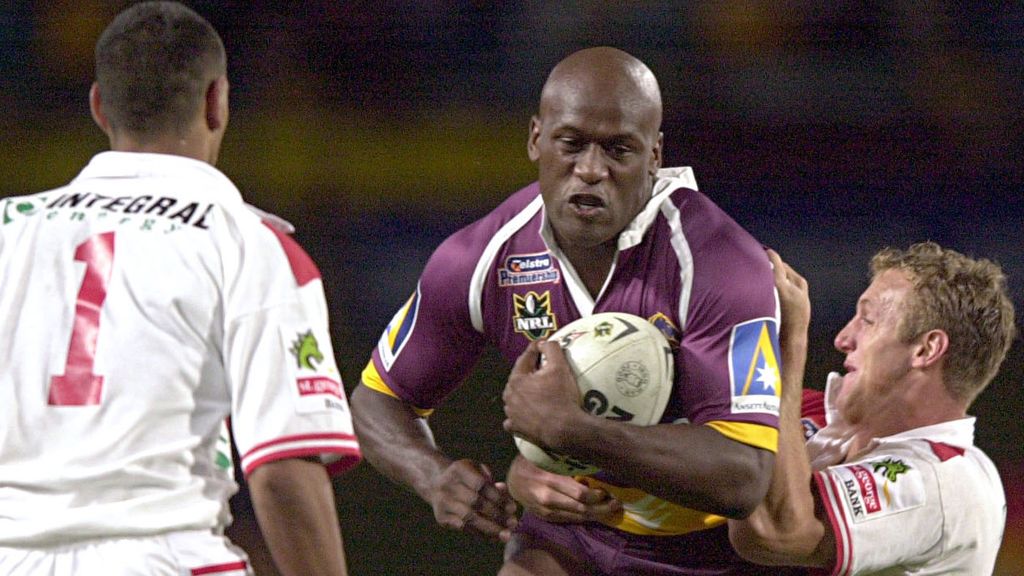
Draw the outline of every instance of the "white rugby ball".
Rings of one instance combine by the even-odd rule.
[[[597,313],[571,322],[554,333],[549,339],[561,345],[580,390],[582,407],[591,414],[636,425],[649,425],[658,423],[664,412],[672,391],[674,370],[673,358],[669,342],[659,329],[639,316],[618,312]],[[593,474],[600,469],[570,456],[544,449],[515,435],[515,442],[520,453],[537,466],[548,471],[571,476]]]

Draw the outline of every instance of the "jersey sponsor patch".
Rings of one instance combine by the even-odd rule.
[[[315,370],[317,364],[323,361],[324,357],[319,348],[319,344],[311,329],[298,334],[296,339],[292,343],[290,351],[296,359],[298,368],[310,370]]]
[[[0,224],[5,225],[23,217],[28,217],[37,213],[45,202],[47,197],[42,195],[38,195],[34,197],[27,197],[11,198],[5,199],[2,209],[0,209]]]
[[[780,395],[779,347],[776,323],[774,319],[762,318],[736,325],[733,329],[729,349],[729,359],[732,400],[732,413],[764,413],[778,415]]]
[[[499,286],[506,287],[545,283],[556,283],[560,281],[560,271],[555,267],[553,259],[548,252],[520,255],[511,255],[506,258],[502,267],[497,270]]]
[[[915,508],[924,504],[926,497],[923,480],[920,472],[900,459],[889,457],[860,463],[830,468],[828,472],[833,476],[842,493],[853,522],[860,522]]]
[[[389,371],[408,340],[415,326],[420,302],[420,291],[418,285],[417,290],[397,312],[387,326],[378,343],[378,352],[385,371]]]
[[[296,381],[297,403],[297,412],[307,413],[338,409],[347,411],[347,405],[339,375],[336,379],[331,376],[337,373],[330,364],[325,366],[329,375],[318,373],[325,357],[319,346],[319,342],[311,329],[298,332],[289,349],[296,361],[297,373]]]
[[[549,291],[545,291],[541,296],[531,290],[525,295],[513,294],[513,303],[514,311],[513,316],[514,330],[525,335],[530,340],[536,340],[547,337],[557,329],[557,322],[551,308]]]
[[[336,410],[348,412],[347,400],[343,394],[343,388],[341,382],[325,376],[303,376],[296,379],[296,412],[305,414]]]
[[[319,376],[298,378],[297,380],[299,395],[304,397],[319,394],[325,394],[341,398],[342,396],[341,384],[333,379]]]
[[[215,204],[209,203],[187,202],[179,198],[160,196],[156,197],[147,195],[137,196],[112,196],[86,191],[73,191],[62,194],[54,200],[48,202],[46,207],[51,215],[56,215],[60,211],[67,213],[74,219],[82,219],[88,211],[92,213],[99,219],[108,214],[121,214],[126,216],[141,215],[159,217],[174,223],[173,230],[180,226],[190,226],[202,229],[209,229],[208,218]]]

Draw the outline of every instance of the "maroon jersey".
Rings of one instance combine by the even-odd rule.
[[[487,345],[496,346],[511,363],[534,339],[547,337],[562,325],[597,312],[620,311],[646,318],[663,331],[674,347],[675,387],[662,421],[706,425],[739,442],[774,451],[777,446],[779,387],[777,309],[771,266],[762,246],[698,190],[689,168],[661,169],[650,202],[619,236],[617,258],[599,296],[593,298],[554,241],[536,182],[515,193],[490,213],[447,238],[430,257],[415,292],[389,323],[363,374],[363,382],[371,388],[397,397],[424,411],[437,407],[465,378]],[[680,534],[723,524],[724,519],[668,503],[601,473],[583,480],[607,490],[623,502],[627,511],[614,527],[636,534]]]

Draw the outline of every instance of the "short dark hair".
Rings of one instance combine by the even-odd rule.
[[[96,80],[99,86],[103,110],[114,131],[127,132],[142,140],[168,133],[180,133],[198,112],[210,82],[226,73],[226,58],[223,44],[217,32],[206,20],[185,5],[171,1],[148,1],[133,5],[118,14],[101,35],[96,46]]]

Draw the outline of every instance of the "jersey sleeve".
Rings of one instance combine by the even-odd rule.
[[[910,564],[923,557],[941,541],[944,520],[941,507],[937,503],[939,496],[938,481],[931,466],[919,460],[891,456],[880,457],[851,464],[831,467],[815,473],[813,478],[836,541],[836,563],[831,573],[835,576],[874,573],[885,568]]]
[[[328,313],[320,272],[307,254],[290,236],[268,225],[251,236],[243,245],[248,255],[241,258],[237,279],[226,292],[233,301],[227,304],[224,355],[232,390],[232,426],[244,473],[248,474],[263,463],[293,457],[319,457],[328,467],[329,473],[336,474],[353,466],[361,457],[341,376],[336,362],[328,324]]]
[[[474,328],[470,317],[469,304],[471,277],[480,257],[480,251],[467,242],[463,234],[457,233],[441,244],[432,255],[422,273],[415,291],[393,317],[382,334],[362,375],[363,384],[372,389],[399,398],[425,414],[439,405],[463,381],[475,364],[485,346],[485,337]]]
[[[688,301],[679,304],[686,320],[677,365],[682,376],[682,385],[679,391],[689,422],[710,426],[731,439],[771,451],[776,451],[781,376],[778,331],[778,305],[770,263],[763,246],[702,195],[692,194],[681,207],[684,234],[692,254],[692,287]]]

